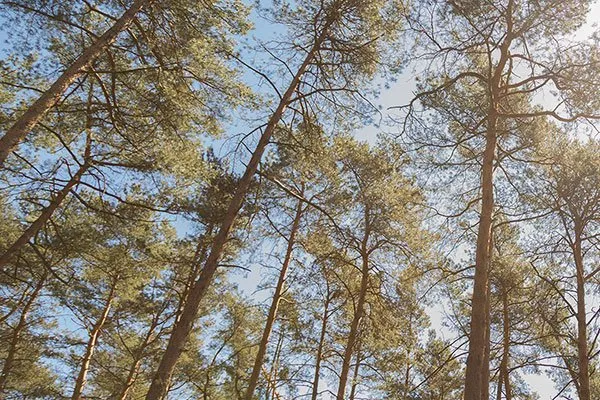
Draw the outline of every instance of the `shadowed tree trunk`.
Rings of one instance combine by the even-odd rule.
[[[43,117],[60,99],[66,90],[77,78],[85,73],[85,69],[112,43],[116,40],[117,36],[130,25],[139,11],[154,0],[135,0],[131,6],[120,18],[116,20],[113,26],[109,29],[85,50],[39,98],[23,113],[0,140],[0,165],[1,167],[12,150],[18,145]]]
[[[280,397],[277,391],[277,377],[280,365],[280,360],[282,352],[285,336],[285,330],[281,329],[279,333],[279,337],[277,343],[273,362],[271,366],[271,371],[267,374],[265,369],[265,374],[267,381],[267,389],[265,398],[272,400],[279,400]],[[269,396],[269,387],[271,390],[271,396]]]
[[[272,300],[267,319],[253,368],[248,384],[248,388],[244,397],[247,400],[251,400],[257,385],[268,344],[273,325],[276,319],[280,300],[282,296],[286,279],[287,273],[292,257],[293,247],[294,249],[296,235],[299,228],[303,210],[303,202],[298,200],[295,214],[289,236],[286,250],[275,291]]]
[[[125,383],[122,391],[119,396],[119,400],[126,400],[129,393],[135,382],[137,376],[139,372],[139,369],[141,365],[141,358],[137,358],[131,366]]]
[[[589,373],[589,365],[587,335],[586,303],[585,298],[585,271],[581,243],[581,239],[583,230],[580,222],[576,220],[575,225],[575,239],[572,247],[576,268],[577,290],[577,325],[578,329],[577,334],[578,360],[578,384],[579,382],[578,392],[580,400],[591,400]]]
[[[362,261],[361,274],[361,280],[358,299],[353,319],[351,323],[350,331],[344,353],[340,378],[336,399],[339,400],[344,400],[346,387],[350,368],[351,359],[355,349],[358,338],[360,321],[362,317],[368,287],[369,275],[369,252],[367,248],[370,232],[369,212],[368,207],[365,210],[365,231],[361,246],[361,257]]]
[[[49,221],[53,214],[73,188],[73,187],[77,185],[83,175],[89,168],[91,164],[87,163],[82,164],[76,172],[67,183],[50,201],[49,205],[43,209],[41,213],[38,217],[0,257],[0,268],[5,266],[9,263],[19,250],[25,246],[46,224]]]
[[[38,282],[22,310],[19,320],[12,333],[9,346],[2,370],[0,373],[0,394],[5,391],[8,378],[13,368],[17,351],[23,330],[26,328],[28,315],[33,305],[39,296],[47,277],[47,272],[45,272]]]
[[[487,299],[485,311],[486,319],[486,325],[485,348],[483,364],[481,373],[482,385],[482,389],[481,400],[488,400],[490,397],[489,389],[490,375],[490,355],[491,347],[490,338],[491,334],[490,315],[490,311],[491,303],[490,305],[491,293],[491,285],[488,280],[487,295]],[[491,253],[491,244],[489,247],[490,255]]]
[[[490,369],[489,365],[490,361],[490,327],[488,324],[486,335],[485,353],[484,354],[483,367],[481,372],[482,386],[482,391],[481,398],[482,400],[489,399],[489,391],[490,373]],[[489,324],[489,320],[486,320],[486,323]]]
[[[136,352],[135,356],[131,365],[125,382],[118,398],[120,400],[126,400],[128,395],[136,381],[142,361],[145,355],[146,348],[152,343],[155,330],[158,326],[160,317],[160,313],[158,312],[154,316],[150,327],[144,338],[144,341]]]
[[[108,317],[114,298],[116,285],[118,281],[118,275],[113,281],[99,319],[95,323],[90,333],[84,356],[82,360],[80,369],[71,398],[73,400],[78,400],[82,399],[82,393],[87,381],[87,377],[92,358],[96,348],[100,334]]]
[[[320,375],[320,371],[326,334],[327,330],[327,324],[329,316],[329,306],[332,299],[330,292],[329,284],[327,282],[327,292],[324,307],[321,329],[318,346],[315,365],[314,377],[313,381],[312,388],[311,400],[316,400],[319,392],[318,390]]]
[[[360,360],[361,354],[360,348],[361,343],[360,339],[357,345],[356,356],[356,362],[353,374],[350,396],[349,395],[349,400],[354,400],[355,398],[357,385],[358,383],[358,376],[360,368],[361,358]]]
[[[219,260],[221,256],[232,226],[242,205],[264,152],[274,132],[290,102],[306,70],[315,57],[327,35],[329,25],[326,25],[316,39],[279,102],[278,106],[270,118],[263,132],[241,179],[231,200],[219,230],[213,242],[210,252],[200,276],[190,291],[179,320],[174,327],[167,346],[146,396],[146,400],[158,400],[164,397],[168,390],[171,375],[188,339],[198,312],[199,305],[207,290],[217,269]]]
[[[87,101],[86,120],[85,124],[86,134],[86,143],[83,158],[83,163],[79,164],[79,168],[70,178],[66,185],[56,193],[54,197],[50,199],[48,206],[46,206],[38,217],[0,257],[0,269],[8,264],[18,251],[30,241],[46,224],[51,218],[54,213],[74,187],[78,184],[85,173],[92,165],[91,149],[92,141],[92,116],[91,111],[93,96],[93,87],[90,85],[89,95]]]
[[[497,396],[497,400],[501,400],[502,398],[503,386],[504,388],[505,400],[512,400],[512,390],[510,382],[509,369],[508,365],[510,353],[510,322],[508,302],[508,291],[503,282],[501,291],[503,312],[503,350],[498,377]]]

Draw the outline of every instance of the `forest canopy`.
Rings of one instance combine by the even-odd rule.
[[[501,400],[600,399],[600,32],[600,3],[589,0],[308,0],[304,1],[182,0],[0,0],[0,359],[0,399],[116,399],[291,400],[300,399]]]

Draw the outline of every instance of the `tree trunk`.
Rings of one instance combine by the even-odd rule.
[[[179,320],[172,332],[166,349],[146,396],[146,400],[158,400],[167,394],[170,379],[177,361],[183,351],[186,342],[191,332],[198,310],[201,301],[211,283],[234,221],[241,207],[263,154],[292,97],[298,86],[304,73],[314,58],[326,36],[327,30],[327,25],[308,52],[304,60],[282,98],[264,130],[232,198],[219,230],[214,240],[208,257],[201,273],[191,290]]]
[[[277,314],[280,300],[282,296],[289,266],[295,242],[296,235],[299,228],[302,212],[303,202],[298,199],[295,216],[293,221],[283,262],[276,288],[273,296],[266,323],[256,357],[251,376],[248,384],[248,388],[244,397],[245,400],[251,400],[257,385],[266,352],[269,339]]]
[[[204,234],[199,239],[195,251],[189,275],[186,280],[183,292],[179,301],[175,315],[175,323],[178,322],[182,313],[187,300],[188,295],[195,282],[198,277],[199,271],[209,249],[208,244],[204,242],[205,237],[212,235],[214,227],[212,223],[207,226]]]
[[[357,344],[356,358],[356,362],[353,374],[350,396],[349,395],[349,400],[354,400],[355,398],[357,385],[358,383],[358,376],[360,368],[360,364],[361,360],[360,358],[361,354],[360,347],[361,343],[360,339]]]
[[[481,374],[482,384],[481,389],[482,387],[481,400],[489,400],[490,396],[489,390],[490,374],[490,350],[491,352],[490,343],[491,330],[490,321],[490,309],[491,289],[491,285],[488,280],[487,296],[487,300],[485,310],[486,321],[485,319],[486,326],[485,347],[484,356]],[[492,247],[490,242],[489,251],[491,252]]]
[[[586,304],[585,299],[585,272],[581,244],[581,235],[582,229],[577,222],[575,226],[576,236],[573,246],[573,250],[577,273],[576,272],[577,282],[577,323],[578,329],[577,333],[578,355],[578,368],[579,400],[590,400],[589,361],[588,354]]]
[[[348,378],[351,360],[358,338],[360,321],[362,317],[368,287],[369,269],[369,254],[367,246],[370,228],[369,224],[368,207],[365,211],[365,232],[361,247],[361,254],[362,262],[360,290],[358,300],[353,318],[347,343],[344,352],[339,384],[336,399],[339,400],[344,400],[346,386]]]
[[[468,353],[465,378],[464,400],[488,400],[482,398],[482,394],[490,390],[483,387],[485,383],[482,374],[484,368],[488,319],[486,315],[489,299],[487,295],[489,282],[490,248],[493,208],[494,210],[494,185],[493,181],[494,165],[496,158],[496,149],[498,124],[499,102],[503,91],[502,80],[503,72],[509,57],[509,50],[513,37],[512,17],[514,0],[509,0],[506,12],[507,20],[507,33],[501,46],[499,60],[489,84],[489,108],[487,114],[486,146],[483,155],[481,179],[482,201],[476,248],[474,285],[471,304],[472,309],[471,316]]]
[[[44,208],[38,217],[20,236],[0,257],[0,268],[8,264],[17,252],[29,242],[46,224],[74,186],[78,184],[81,178],[90,165],[89,163],[84,163],[70,179],[66,185],[62,188],[50,202],[48,206]]]
[[[325,302],[320,335],[316,357],[314,377],[313,381],[312,388],[311,400],[316,400],[319,392],[318,390],[320,375],[320,371],[327,328],[329,306],[331,301],[329,290],[329,285],[327,288],[327,296]]]
[[[47,272],[45,272],[36,285],[30,297],[25,304],[22,311],[18,322],[13,331],[7,354],[0,376],[0,394],[5,391],[8,378],[13,368],[16,355],[21,336],[21,334],[27,325],[27,317],[33,305],[37,299],[43,287],[47,276]]]
[[[114,299],[116,285],[118,280],[118,277],[113,280],[108,296],[106,300],[100,317],[91,331],[84,356],[82,360],[80,369],[71,398],[73,400],[78,400],[82,398],[82,393],[86,383],[90,365],[100,334],[107,319]]]
[[[510,354],[510,320],[508,302],[508,290],[503,286],[502,291],[503,319],[503,352],[499,372],[498,379],[497,400],[501,400],[503,384],[504,385],[505,399],[508,400],[512,400],[512,390],[510,382],[509,369],[508,365]]]
[[[129,393],[134,384],[141,365],[141,359],[137,359],[131,366],[128,375],[127,379],[123,388],[119,396],[119,400],[126,400]]]
[[[284,342],[285,335],[284,330],[283,328],[280,332],[271,369],[267,376],[268,389],[269,385],[272,390],[272,394],[269,398],[269,391],[267,390],[265,398],[268,400],[272,400],[279,399],[279,396],[277,392],[277,375],[280,367],[280,360]]]
[[[404,373],[404,381],[403,394],[403,398],[408,399],[409,396],[411,377],[412,364],[410,347],[407,347],[406,354],[406,367]],[[410,316],[408,322],[408,337],[412,339],[413,335],[412,316]]]
[[[93,85],[90,85],[89,93],[87,101],[86,120],[85,126],[87,134],[85,148],[83,156],[83,162],[79,167],[75,174],[71,177],[65,186],[57,193],[55,197],[51,198],[48,206],[44,208],[39,216],[4,253],[0,257],[0,269],[9,263],[15,254],[31,240],[46,224],[50,219],[55,211],[59,207],[70,192],[80,181],[83,175],[90,167],[92,163],[91,154],[92,134],[91,130],[92,126],[92,120],[91,109],[93,97]]]
[[[109,29],[85,50],[39,98],[23,113],[0,140],[0,165],[1,167],[10,153],[38,123],[41,119],[60,99],[68,87],[80,76],[85,73],[85,69],[112,43],[116,40],[118,34],[129,26],[139,11],[154,0],[135,0],[130,8],[115,22],[113,26]]]
[[[119,396],[119,400],[126,400],[129,393],[135,382],[137,378],[143,357],[146,349],[152,341],[154,332],[158,325],[159,324],[160,314],[158,311],[154,317],[153,317],[151,326],[145,336],[144,341],[140,347],[135,356],[133,362],[130,367],[127,378]]]

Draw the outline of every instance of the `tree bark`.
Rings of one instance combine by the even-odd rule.
[[[483,362],[481,374],[482,384],[481,389],[482,387],[481,400],[489,400],[490,396],[489,390],[490,374],[490,350],[491,352],[490,343],[491,330],[490,321],[490,311],[491,303],[490,305],[491,293],[491,285],[488,280],[487,295],[487,300],[485,310],[485,317],[486,329],[484,357]],[[489,249],[490,253],[492,247],[490,243]],[[490,237],[490,242],[492,239]]]
[[[510,354],[510,322],[508,298],[508,292],[507,288],[503,287],[501,292],[503,309],[503,352],[499,370],[497,392],[497,400],[501,400],[502,398],[503,384],[504,386],[505,400],[512,400],[512,390],[510,382],[509,369],[508,365]]]
[[[578,329],[577,333],[578,361],[578,366],[579,400],[590,400],[589,360],[588,355],[586,306],[585,295],[585,273],[581,243],[582,229],[581,224],[576,222],[575,227],[575,240],[573,244],[573,250],[576,267],[577,289],[577,323]]]
[[[316,357],[314,377],[313,381],[312,388],[311,400],[316,400],[319,392],[318,389],[320,377],[320,373],[321,363],[323,356],[323,352],[325,340],[327,329],[327,324],[329,316],[329,307],[331,300],[329,289],[329,284],[327,287],[327,295],[325,301],[323,316],[320,335]]]
[[[362,275],[359,296],[355,313],[351,325],[351,327],[344,353],[339,385],[336,400],[344,400],[345,394],[345,390],[349,373],[351,360],[358,337],[359,324],[362,317],[368,284],[368,263],[365,259],[363,263]]]
[[[370,231],[369,214],[368,207],[365,210],[365,231],[361,246],[361,255],[362,261],[360,290],[358,300],[356,307],[343,357],[342,367],[340,375],[340,379],[336,399],[339,400],[344,400],[346,386],[348,378],[352,356],[357,342],[359,331],[359,326],[364,310],[364,306],[368,287],[369,269],[369,253],[367,246]]]
[[[178,322],[182,313],[187,300],[187,298],[194,284],[197,279],[202,265],[205,260],[206,255],[209,249],[208,243],[204,243],[204,238],[213,234],[214,224],[209,224],[206,228],[205,232],[198,241],[195,251],[190,272],[185,281],[185,285],[175,313],[175,321]]]
[[[267,348],[273,325],[276,319],[280,300],[282,296],[289,266],[291,259],[296,237],[303,211],[303,202],[298,200],[295,214],[291,229],[285,254],[275,291],[273,296],[266,323],[248,385],[248,388],[244,397],[245,400],[251,400],[257,385]]]
[[[89,337],[84,356],[82,360],[80,369],[71,398],[73,400],[81,400],[83,390],[87,381],[87,376],[91,362],[100,334],[107,319],[114,299],[116,285],[118,281],[118,276],[113,281],[110,290],[106,300],[100,317],[93,327]]]
[[[130,8],[115,22],[113,26],[109,29],[85,50],[39,98],[23,113],[0,140],[0,165],[1,167],[10,153],[26,136],[37,124],[42,118],[60,99],[69,86],[80,76],[85,73],[85,69],[111,44],[115,41],[118,35],[130,25],[139,11],[154,0],[135,0]]]
[[[129,369],[128,376],[121,392],[119,396],[119,400],[126,400],[129,393],[134,384],[141,365],[141,359],[136,359]]]
[[[359,353],[361,353],[360,349],[361,341],[359,340],[357,344],[356,358],[356,362],[353,374],[353,376],[349,400],[353,400],[355,399],[357,384],[358,386],[358,376],[360,368],[361,358],[360,360],[361,354]]]
[[[201,273],[191,290],[179,320],[172,331],[167,347],[146,396],[146,400],[158,400],[167,394],[170,379],[177,361],[183,351],[186,342],[191,332],[198,310],[201,301],[211,283],[234,221],[242,205],[263,154],[293,95],[300,83],[302,77],[315,56],[326,37],[328,26],[326,25],[307,54],[271,117],[263,132],[241,179],[231,200],[219,230],[214,240],[208,257]]]
[[[22,311],[18,322],[13,331],[7,354],[0,376],[0,394],[5,393],[8,378],[13,368],[15,359],[22,332],[26,328],[28,315],[33,305],[37,299],[43,287],[47,276],[47,272],[44,272],[43,276],[39,280],[29,298],[25,304]]]
[[[494,185],[493,181],[494,165],[496,158],[496,149],[498,124],[499,104],[503,89],[502,84],[503,72],[509,57],[509,50],[513,37],[512,17],[514,0],[509,0],[506,12],[507,24],[507,32],[504,40],[500,48],[500,55],[489,84],[489,98],[490,102],[487,117],[486,145],[483,155],[482,172],[481,176],[482,202],[476,248],[474,285],[471,304],[472,309],[471,315],[468,353],[465,378],[464,400],[488,400],[482,398],[482,394],[490,390],[484,388],[485,382],[482,375],[484,370],[487,329],[487,321],[486,312],[489,300],[487,295],[489,282],[490,249],[489,245],[491,240],[492,218],[494,206]]]
[[[284,342],[285,334],[284,328],[279,331],[279,337],[277,343],[273,362],[271,366],[271,370],[267,375],[267,388],[271,387],[271,396],[269,396],[269,390],[267,389],[265,399],[275,400],[280,398],[280,397],[277,391],[277,378],[278,372],[280,368],[280,361]]]
[[[151,326],[145,336],[144,341],[140,347],[136,352],[135,356],[131,365],[124,385],[119,395],[119,400],[126,400],[129,393],[135,382],[137,378],[143,357],[146,349],[150,344],[153,340],[154,331],[157,327],[159,323],[160,313],[157,312],[155,316],[153,317]]]

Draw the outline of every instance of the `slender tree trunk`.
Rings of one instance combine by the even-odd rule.
[[[0,324],[5,323],[3,322],[7,320],[15,313],[15,311],[16,313],[26,300],[28,294],[27,290],[24,290],[21,294],[19,299],[15,305],[5,314],[0,317]]]
[[[489,400],[490,396],[489,390],[490,374],[490,350],[491,352],[490,343],[491,330],[490,321],[490,310],[491,286],[488,281],[487,296],[487,300],[485,309],[486,321],[486,326],[485,347],[483,364],[481,374],[482,384],[481,388],[482,388],[481,400]],[[492,247],[490,243],[490,252]]]
[[[60,99],[69,86],[80,76],[85,73],[85,69],[112,43],[116,40],[117,36],[130,25],[139,11],[154,0],[135,0],[130,8],[115,22],[113,26],[109,29],[85,50],[39,98],[23,113],[0,140],[0,165],[1,167],[12,150],[18,145],[43,117]]]
[[[342,367],[340,375],[340,379],[336,399],[339,400],[344,400],[346,386],[348,378],[352,356],[357,342],[359,331],[359,326],[364,310],[364,306],[368,287],[369,269],[369,254],[367,247],[370,229],[368,218],[368,207],[365,211],[365,234],[361,246],[361,256],[362,260],[361,279],[359,295],[356,307],[343,357]]]
[[[323,352],[325,340],[327,329],[327,324],[329,316],[328,312],[331,299],[329,291],[329,284],[327,290],[327,295],[325,301],[323,316],[320,335],[317,352],[315,366],[314,377],[313,381],[312,388],[311,400],[316,400],[319,392],[318,388],[319,384],[321,363],[323,356]]]
[[[83,157],[84,161],[79,167],[75,174],[71,177],[67,183],[50,201],[38,217],[20,236],[0,257],[0,269],[9,263],[18,251],[28,243],[46,224],[50,219],[56,210],[75,186],[79,183],[83,175],[91,166],[92,162],[91,155],[92,133],[92,116],[91,111],[93,96],[93,87],[91,84],[87,101],[86,120],[86,143]]]
[[[127,378],[119,396],[119,400],[126,400],[128,395],[136,380],[138,375],[141,364],[146,348],[149,346],[153,339],[154,332],[157,327],[159,323],[160,313],[157,312],[152,319],[152,323],[148,331],[145,336],[144,341],[140,347],[136,352],[133,362],[130,367]]]
[[[573,250],[577,273],[576,272],[577,282],[577,318],[578,334],[577,338],[578,350],[578,368],[579,400],[591,400],[589,373],[589,365],[587,335],[587,324],[585,294],[585,272],[581,244],[581,228],[579,223],[575,224],[576,237],[573,246]]]
[[[114,299],[116,285],[118,281],[118,276],[113,281],[108,296],[106,300],[100,317],[93,327],[87,344],[86,349],[75,384],[74,390],[71,399],[73,400],[77,400],[81,399],[83,390],[87,381],[87,376],[93,355],[97,345],[100,334],[107,319]]]
[[[336,400],[344,400],[345,396],[345,390],[349,373],[351,360],[358,337],[359,325],[363,312],[368,283],[368,262],[364,261],[361,282],[360,291],[356,309],[351,326],[351,327],[344,353],[339,385]]]
[[[141,359],[136,359],[129,369],[129,373],[124,386],[119,396],[119,400],[126,400],[129,393],[131,389],[135,383],[136,378],[139,372],[139,369],[141,365]]]
[[[208,257],[201,273],[191,290],[179,320],[172,331],[168,344],[146,396],[146,400],[158,400],[165,396],[168,390],[170,378],[192,329],[200,303],[211,283],[234,221],[242,205],[264,152],[275,130],[300,83],[302,77],[318,51],[326,37],[328,26],[326,26],[317,38],[280,101],[263,132],[241,179],[231,200],[218,232],[214,240]]]
[[[280,300],[282,296],[286,280],[288,268],[292,258],[292,254],[295,243],[296,234],[299,228],[302,212],[303,203],[300,199],[297,204],[295,216],[293,221],[283,262],[274,294],[272,300],[267,319],[253,368],[248,384],[248,388],[244,397],[245,400],[252,400],[259,378],[273,325],[276,319]]]
[[[273,362],[269,373],[267,378],[268,382],[268,386],[270,386],[272,390],[272,394],[269,398],[269,393],[267,389],[265,398],[268,399],[274,400],[279,398],[279,394],[277,392],[277,379],[276,379],[280,366],[280,360],[285,336],[283,328],[280,332],[277,344]]]
[[[404,373],[404,377],[403,398],[408,399],[410,389],[411,371],[412,367],[410,346],[408,347],[406,353],[406,367]],[[413,333],[412,316],[410,316],[408,323],[408,337],[411,338],[413,337]]]
[[[15,359],[23,330],[26,328],[28,315],[33,305],[37,299],[43,287],[47,276],[47,272],[45,272],[36,285],[31,295],[23,307],[19,320],[13,331],[6,358],[1,372],[0,373],[0,394],[5,392],[8,378],[13,368]]]
[[[360,339],[357,344],[356,357],[356,362],[353,374],[350,396],[349,395],[349,400],[354,400],[355,398],[357,385],[358,383],[358,376],[360,368],[361,358],[360,360],[361,354],[360,348],[361,344],[361,343]]]
[[[0,268],[6,266],[20,249],[26,245],[46,224],[74,186],[78,184],[81,178],[90,165],[88,163],[84,163],[70,179],[66,185],[51,200],[48,206],[44,208],[38,217],[20,236],[0,257]]]
[[[499,59],[489,83],[489,108],[487,114],[486,146],[483,155],[481,179],[482,201],[476,248],[474,285],[471,304],[472,309],[471,316],[468,353],[465,378],[464,400],[488,400],[482,398],[482,394],[490,391],[483,387],[486,383],[482,375],[484,371],[488,319],[486,315],[489,299],[487,295],[489,282],[489,269],[491,254],[490,244],[494,203],[494,187],[493,178],[499,119],[499,103],[503,89],[502,82],[504,69],[510,56],[509,50],[513,37],[513,26],[512,17],[514,0],[509,0],[506,12],[507,26],[507,33],[500,49]]]
[[[503,318],[503,353],[500,365],[500,369],[498,379],[498,383],[497,400],[501,400],[503,384],[504,385],[505,399],[508,400],[512,400],[512,390],[510,382],[509,369],[508,362],[509,364],[510,350],[510,319],[509,312],[508,293],[507,289],[503,287],[502,292]]]

